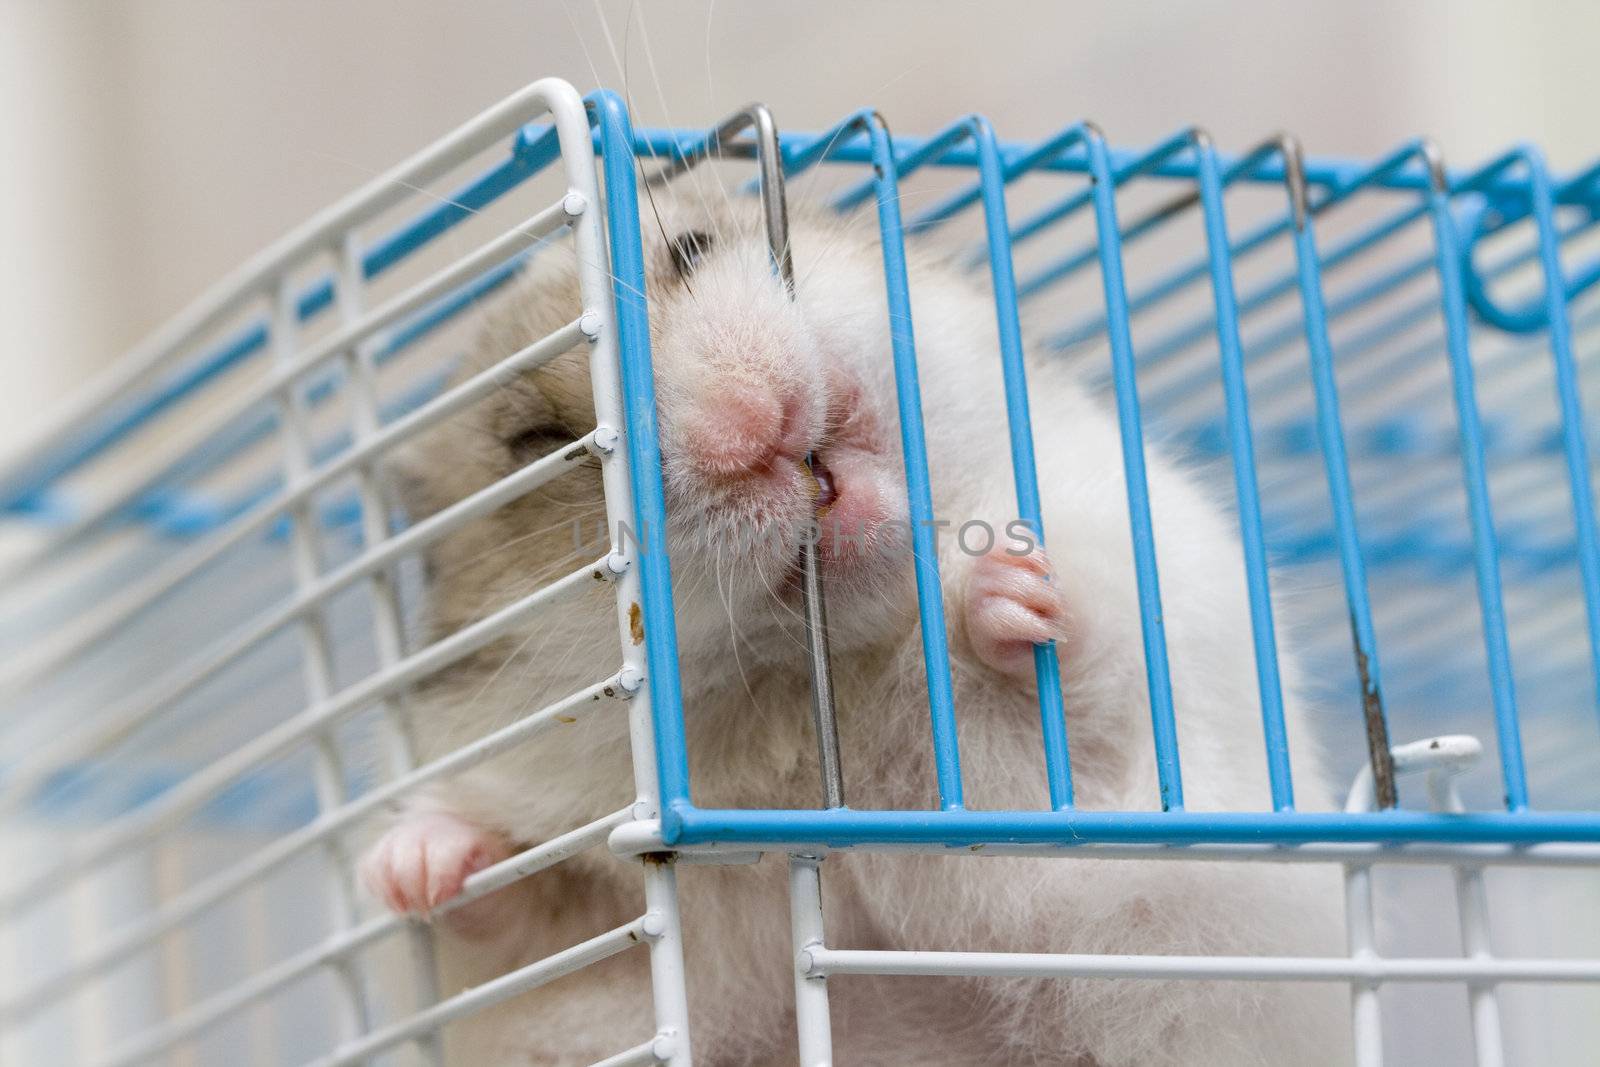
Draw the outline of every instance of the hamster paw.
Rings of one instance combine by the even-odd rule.
[[[1041,548],[1020,556],[998,547],[972,561],[966,584],[963,606],[966,639],[977,659],[993,670],[1020,679],[1033,678],[1033,645],[1065,636],[1068,603],[1058,587],[1052,583],[1049,560]]]
[[[467,877],[510,856],[509,843],[501,836],[457,816],[442,812],[416,812],[407,814],[365,855],[360,868],[361,879],[371,893],[398,913],[424,915],[459,895]],[[478,906],[476,902],[461,911],[467,911]]]

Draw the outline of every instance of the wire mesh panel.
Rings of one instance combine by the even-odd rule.
[[[1006,142],[979,116],[927,138],[896,136],[869,110],[819,134],[777,134],[762,108],[715,130],[633,130],[619,98],[545,81],[501,104],[264,252],[89,389],[0,478],[9,517],[0,801],[14,858],[3,898],[6,1053],[20,1062],[210,1062],[241,1048],[260,1063],[445,1062],[472,1016],[534,1004],[546,985],[642,944],[648,978],[607,1064],[691,1061],[676,865],[786,856],[801,1062],[830,1063],[837,990],[864,976],[1333,984],[1348,990],[1356,1062],[1578,1063],[1600,1005],[1594,867],[1600,860],[1600,556],[1590,471],[1600,166],[1560,179],[1526,146],[1471,170],[1449,169],[1426,141],[1360,164],[1308,159],[1288,136],[1230,156],[1193,128],[1143,150],[1116,149],[1088,122],[1035,143]],[[894,754],[928,784],[925,803],[845,807],[852,759],[865,760],[861,719],[817,705],[824,801],[726,806],[715,739],[696,731],[697,665],[680,655],[684,553],[673,547],[652,360],[651,227],[680,199],[731,196],[755,174],[778,276],[805,295],[805,245],[774,236],[784,198],[833,208],[870,250],[873,313],[889,322],[881,354],[893,398],[914,617],[905,621],[925,750]],[[998,409],[979,429],[1000,443],[1008,514],[1042,544],[1075,543],[1046,524],[1064,458],[1034,452],[1054,419],[1040,365],[1069,367],[1116,417],[1098,475],[1116,488],[1137,667],[1143,795],[1124,805],[1086,804],[1071,645],[1031,650],[1038,748],[1014,774],[1037,794],[1029,809],[969,795],[976,747],[936,509],[945,447],[926,249],[970,273],[983,298]],[[850,853],[1097,862],[1337,868],[1344,882],[1343,956],[977,950],[839,942],[824,920],[822,882]],[[640,877],[627,922],[574,936],[486,981],[451,982],[428,925],[371,907],[353,873],[380,817],[554,736],[618,780],[583,781],[582,815],[473,873],[435,921],[524,882],[579,887],[590,863],[631,864]],[[1261,785],[1249,810],[1210,810],[1184,717],[1206,679],[1187,672],[1177,617],[1193,610],[1171,556],[1169,455],[1228,517],[1229,580],[1238,586],[1251,734],[1217,742],[1248,757]],[[441,436],[515,390],[526,373],[583,359],[593,422],[536,435],[514,464],[433,495],[407,485],[416,453],[477,471],[476,438]],[[583,466],[599,471],[598,530],[537,574],[514,573],[470,532]],[[554,261],[572,298],[485,358],[511,279]],[[441,544],[466,545],[443,563],[488,573],[469,606],[430,602]],[[511,681],[527,690],[516,711],[419,728],[417,709],[490,702]],[[552,626],[594,650],[545,679],[536,666]],[[1321,766],[1349,787],[1340,811],[1322,801]]]

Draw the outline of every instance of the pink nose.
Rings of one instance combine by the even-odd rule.
[[[715,387],[699,400],[696,411],[686,426],[681,445],[686,460],[706,473],[721,476],[736,476],[764,469],[781,460],[802,458],[806,448],[806,434],[800,398],[781,395],[768,388],[743,384]]]

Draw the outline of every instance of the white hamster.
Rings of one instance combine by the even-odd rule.
[[[819,505],[847,797],[857,809],[937,806],[877,227],[792,208],[791,241],[799,279],[792,302],[773,272],[754,204],[675,205],[646,237],[648,294],[691,768],[701,806],[815,807],[818,791],[795,566],[800,537]],[[983,285],[913,241],[908,266],[936,516],[955,527],[979,519],[1001,534],[993,551],[975,555],[946,531],[940,549],[967,807],[1047,808],[1031,644],[1059,641],[1077,806],[1095,811],[1159,808],[1116,416],[1049,353],[1030,353],[1028,370],[1047,553],[1011,554],[1004,533],[1015,512],[992,297]],[[824,865],[829,941],[842,947],[1228,955],[1338,953],[1342,912],[1333,871],[1305,865],[845,853]],[[831,986],[839,1064],[1310,1065],[1347,1062],[1346,997],[1338,986],[1112,980],[837,979]],[[1263,810],[1269,803],[1239,542],[1222,508],[1172,462],[1152,451],[1149,470],[1187,806],[1199,810]],[[596,715],[431,789],[413,801],[363,861],[364,881],[394,909],[421,914],[452,896],[471,872],[632,801],[626,726],[622,715]],[[694,1054],[702,1065],[794,1062],[793,976],[783,860],[748,866],[680,866]],[[545,618],[434,679],[413,700],[420,755],[429,760],[615,670],[612,590],[599,584],[557,625]],[[428,626],[439,636],[592,559],[605,523],[598,472],[591,464],[449,537],[429,554]],[[447,993],[571,944],[639,914],[639,869],[600,850],[477,902],[438,924]],[[585,351],[575,351],[518,380],[423,444],[408,479],[415,514],[442,506],[569,442],[595,424]],[[581,1064],[610,1055],[651,1033],[647,960],[633,952],[573,975],[452,1028],[454,1062]],[[480,370],[576,317],[578,288],[570,255],[542,254],[493,316],[462,374]],[[1293,649],[1284,653],[1299,806],[1326,809],[1329,795],[1294,686]],[[810,449],[821,463],[820,486],[800,464]]]

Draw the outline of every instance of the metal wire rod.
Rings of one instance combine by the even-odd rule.
[[[346,1045],[329,1056],[312,1061],[307,1067],[347,1067],[365,1062],[369,1057],[425,1033],[436,1031],[454,1020],[481,1010],[611,957],[648,940],[651,916],[647,915],[538,961],[471,988],[403,1021],[377,1031],[360,1041]]]
[[[742,132],[751,129],[768,249],[774,266],[791,301],[795,295],[795,279],[785,194],[784,163],[775,121],[765,105],[753,103],[719,122],[699,144],[675,155],[645,179],[648,186],[661,186],[706,159],[725,154]],[[828,636],[825,597],[816,537],[804,536],[800,546],[801,582],[814,726],[816,732],[824,803],[827,808],[844,807],[844,789]],[[803,459],[808,473],[816,464],[810,453]]]
[[[640,1067],[662,1063],[667,1059],[662,1046],[663,1038],[657,1037],[630,1049],[592,1064],[591,1067]]]
[[[820,875],[820,858],[793,854],[789,859],[789,885],[791,920],[791,938],[795,954],[795,999],[800,1063],[809,1067],[829,1063],[832,1056],[831,1024],[826,976],[809,973],[806,968],[807,955],[823,947],[825,934]]]
[[[1025,845],[995,842],[972,851],[979,857],[1051,858],[1069,862],[1073,860],[1152,860],[1260,863],[1325,864],[1356,862],[1407,867],[1475,867],[1579,869],[1600,865],[1600,844],[1548,843],[1527,846],[1435,843],[1397,844],[1314,842],[1296,845],[1208,844],[1174,846],[1096,842],[1062,846]],[[871,852],[949,854],[947,845],[892,843],[871,844]],[[742,855],[782,851],[784,846],[779,842],[741,843],[733,850]],[[714,844],[677,846],[685,855],[716,855],[730,850]],[[851,845],[821,851],[852,851]]]
[[[1456,891],[1458,922],[1464,953],[1473,960],[1490,960],[1494,959],[1489,934],[1489,906],[1483,870],[1460,865],[1452,870]],[[1472,1018],[1476,1067],[1504,1067],[1503,1038],[1497,988],[1492,983],[1470,982],[1467,989],[1469,1008]],[[1461,768],[1446,766],[1429,773],[1427,782],[1431,805],[1436,810],[1459,813],[1465,810],[1454,779]]]
[[[844,950],[820,948],[801,954],[806,974],[819,977],[847,974],[1044,978],[1146,978],[1161,979],[1391,983],[1396,982],[1578,983],[1600,981],[1600,959],[1536,959],[1384,958],[1118,955],[1047,953],[930,952],[877,950]]]
[[[297,618],[298,656],[306,699],[313,704],[326,701],[335,688],[333,650],[324,603],[320,603]],[[306,476],[312,463],[312,442],[304,393],[293,381],[276,396],[277,434],[283,446],[282,467],[286,480]],[[304,500],[288,511],[291,570],[295,589],[302,591],[316,583],[322,566],[322,540],[318,520]],[[311,735],[313,795],[320,813],[338,808],[346,800],[347,790],[344,762],[334,733],[321,729]],[[331,874],[326,908],[336,931],[351,928],[359,922],[354,873],[342,841],[331,836],[321,841]],[[340,1026],[348,1035],[359,1036],[369,1030],[370,1016],[366,986],[359,960],[344,959],[334,969],[335,984],[341,994],[339,1002]],[[270,335],[274,366],[291,366],[297,355],[297,315],[290,280],[280,277],[274,291]],[[114,945],[118,940],[114,935],[106,940]]]
[[[348,350],[345,357],[351,424],[351,452],[381,433],[381,416],[373,349],[371,343]],[[404,656],[405,638],[402,609],[392,568],[376,570],[366,581],[372,616],[372,630],[378,670],[389,669]],[[387,753],[387,772],[397,782],[416,770],[417,755],[404,705],[404,691],[379,703],[379,733]],[[363,548],[375,548],[392,537],[389,506],[381,472],[374,461],[356,467]],[[349,233],[341,243],[336,297],[341,320],[347,324],[360,320],[364,305],[364,257],[359,236]],[[419,1004],[431,1005],[439,999],[436,951],[431,928],[413,924],[407,931],[412,990]],[[420,1038],[417,1050],[430,1067],[444,1067],[444,1048],[438,1034]]]

